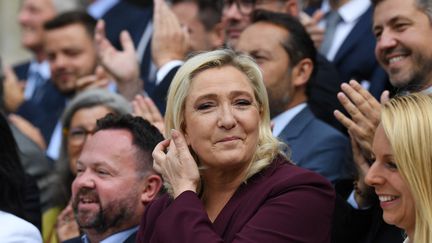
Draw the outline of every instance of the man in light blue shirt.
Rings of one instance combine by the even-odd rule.
[[[66,241],[67,243],[82,242],[135,242],[135,235],[146,205],[158,195],[162,184],[162,178],[154,172],[152,163],[153,159],[151,154],[154,148],[163,138],[158,129],[142,118],[129,115],[115,116],[110,114],[98,121],[96,130],[93,135],[89,135],[77,163],[77,175],[72,185],[72,206],[77,223],[86,235]]]

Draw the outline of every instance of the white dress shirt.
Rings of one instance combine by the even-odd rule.
[[[46,61],[44,61],[40,63],[35,60],[31,60],[28,72],[28,78],[26,81],[26,85],[24,91],[24,96],[26,100],[31,99],[34,93],[36,86],[36,80],[34,80],[30,74],[33,72],[37,72],[43,79],[43,82],[47,82],[50,78],[51,76],[49,63]]]
[[[273,133],[273,136],[278,137],[283,130],[295,116],[307,106],[306,103],[302,103],[278,115],[272,119],[272,121],[274,125],[272,133]]]
[[[343,43],[347,37],[359,20],[359,19],[368,9],[371,5],[370,0],[350,0],[338,9],[338,12],[342,20],[337,25],[333,42],[326,56],[328,60],[333,61],[338,51]],[[321,11],[324,13],[328,13],[331,9],[330,10],[329,0],[324,0],[321,7]],[[318,24],[325,29],[325,18]]]
[[[87,7],[87,11],[89,15],[96,19],[99,19],[108,11],[121,0],[96,0],[96,1],[92,3]]]

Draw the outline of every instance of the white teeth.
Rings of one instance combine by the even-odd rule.
[[[395,200],[397,197],[393,196],[379,196],[380,203],[381,202],[387,202]]]
[[[397,57],[390,58],[389,61],[390,64],[397,62],[403,59],[405,57],[401,56],[397,56]]]
[[[93,201],[94,200],[86,199],[82,199],[82,202],[85,203],[92,203]]]

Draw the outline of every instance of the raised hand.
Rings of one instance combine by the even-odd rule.
[[[170,61],[175,60],[183,60],[190,47],[189,46],[189,35],[186,28],[182,28],[178,19],[165,2],[165,0],[154,0],[153,30],[152,43],[151,47],[152,49],[152,55],[153,61],[158,69]]]
[[[60,241],[61,242],[77,237],[80,235],[79,227],[77,222],[76,222],[71,204],[69,203],[67,206],[60,214],[57,218],[56,229],[57,235]]]
[[[344,82],[341,86],[342,91],[337,94],[338,99],[349,114],[350,114],[351,118],[347,117],[341,112],[337,110],[334,113],[335,117],[346,127],[351,135],[359,145],[366,158],[370,158],[373,138],[377,127],[380,121],[381,111],[381,104],[365,89],[357,82],[352,79],[348,84]],[[388,97],[388,92],[384,92],[382,97]]]
[[[16,112],[20,105],[24,102],[25,99],[24,94],[24,85],[18,81],[18,79],[11,67],[5,65],[4,70],[4,74],[3,89],[4,95],[3,99],[5,108],[7,112]]]
[[[127,99],[132,100],[136,94],[142,92],[143,88],[143,82],[139,77],[139,66],[136,51],[132,40],[129,33],[126,31],[122,31],[120,35],[121,46],[123,50],[121,51],[115,49],[106,37],[105,30],[105,23],[103,20],[99,20],[96,27],[95,38],[98,56],[100,63],[111,76],[117,81],[119,93],[125,96]]]
[[[158,108],[156,106],[150,97],[144,97],[141,95],[137,95],[132,102],[133,114],[135,116],[139,116],[147,120],[153,125],[158,128],[161,133],[165,135],[165,126],[164,119]]]
[[[354,197],[357,203],[360,208],[364,208],[370,206],[372,202],[373,188],[369,186],[365,183],[365,177],[370,168],[370,165],[367,160],[362,153],[358,144],[354,138],[350,134],[353,155],[353,159],[355,163],[358,174],[358,177],[354,185],[354,193],[355,191]]]
[[[95,74],[89,75],[79,78],[76,82],[76,89],[78,92],[82,92],[82,91],[94,88],[100,88],[104,89],[108,87],[110,80],[109,76],[106,72],[103,67],[99,66],[98,65],[95,71]]]
[[[161,142],[156,146],[152,154],[154,161],[154,169],[161,174],[165,182],[169,183],[172,188],[172,196],[175,198],[185,191],[191,191],[196,192],[198,184],[199,184],[200,176],[197,164],[190,152],[183,134],[173,129],[171,132],[171,139],[168,139]]]
[[[318,24],[324,16],[323,12],[319,10],[318,10],[311,16],[303,12],[300,12],[299,17],[300,22],[301,22],[310,36],[316,48],[319,49],[323,41],[325,32],[325,29],[322,28],[318,26]]]
[[[41,150],[45,150],[47,146],[45,141],[40,130],[28,121],[26,120],[22,117],[18,115],[13,114],[9,114],[8,118],[11,123],[15,125],[20,131],[36,144],[40,147]]]

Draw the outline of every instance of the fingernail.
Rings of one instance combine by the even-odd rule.
[[[171,129],[171,137],[175,139],[178,138],[178,134],[176,130],[175,129]]]

